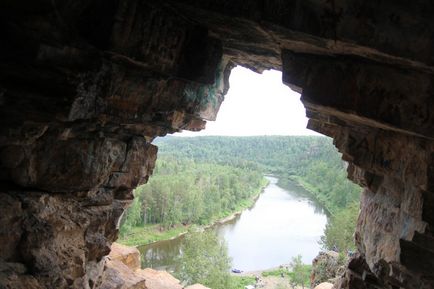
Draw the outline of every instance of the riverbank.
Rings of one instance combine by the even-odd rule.
[[[253,280],[247,285],[256,285],[263,289],[301,289],[303,286],[298,286],[292,287],[290,273],[288,264],[285,264],[278,267],[261,270],[245,272],[239,273],[240,274],[231,273],[232,276],[236,276],[238,278],[245,278],[248,280]],[[306,284],[303,288],[308,288],[309,280],[306,280]],[[256,278],[259,280],[256,283]],[[311,268],[309,265],[309,270]]]
[[[134,227],[126,234],[118,239],[117,242],[128,246],[142,246],[165,240],[171,240],[180,237],[188,232],[189,229],[193,227],[198,227],[202,229],[206,229],[213,226],[223,224],[233,220],[239,216],[243,211],[252,207],[268,185],[269,181],[265,179],[262,185],[254,194],[251,198],[241,201],[232,212],[223,212],[213,220],[210,223],[201,225],[193,224],[184,225],[180,224],[176,225],[169,229],[163,229],[160,224],[151,224],[143,226]]]
[[[217,225],[220,225],[231,221],[238,217],[245,210],[251,208],[264,190],[269,184],[267,180],[253,197],[247,200],[243,200],[236,208],[234,212],[223,212],[214,220],[208,224],[199,225],[193,224],[184,225],[178,224],[169,229],[165,229],[159,224],[149,224],[144,226],[132,227],[128,233],[118,239],[117,242],[129,246],[142,246],[165,240],[171,240],[180,237],[188,232],[188,230],[195,226],[204,229]],[[321,195],[315,187],[302,179],[301,177],[292,175],[293,176],[278,176],[278,185],[282,187],[288,187],[287,182],[290,182],[302,188],[324,208],[328,215],[331,215],[330,210],[327,206],[326,201],[321,199]]]
[[[279,182],[278,180],[278,185],[284,188],[288,187],[287,182],[290,182],[300,187],[306,191],[309,195],[312,198],[325,210],[327,215],[329,216],[333,215],[331,208],[328,205],[324,195],[320,193],[318,189],[313,185],[305,181],[302,177],[294,175],[290,175],[292,176],[278,176]]]

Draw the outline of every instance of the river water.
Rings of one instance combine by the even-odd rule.
[[[282,188],[277,185],[277,177],[266,176],[270,183],[259,197],[253,207],[245,211],[239,216],[230,222],[212,227],[217,231],[219,236],[226,241],[229,255],[232,259],[232,267],[246,271],[252,271],[266,269],[289,263],[293,256],[302,255],[304,263],[311,263],[312,259],[317,255],[320,249],[319,241],[327,222],[327,217],[324,211],[309,198],[305,190],[293,184]],[[184,238],[180,237],[173,240],[162,241],[139,247],[142,254],[142,267],[166,268],[171,266],[175,257],[179,254],[179,247]]]

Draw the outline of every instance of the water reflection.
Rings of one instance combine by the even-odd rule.
[[[303,195],[299,187],[286,190],[277,185],[277,179],[273,177],[267,177],[270,181],[269,185],[257,201],[253,210],[244,212],[235,223],[222,225],[218,229],[219,235],[227,241],[229,254],[233,259],[233,266],[246,271],[265,269],[289,262],[294,255],[302,254],[304,262],[308,263],[315,257],[320,248],[318,242],[328,219],[317,206]]]
[[[175,239],[171,240],[160,241],[149,245],[137,247],[141,253],[142,268],[150,267],[151,268],[164,269],[171,268],[171,266],[174,262],[175,259],[179,254],[181,242],[183,241],[184,237],[182,236]]]
[[[270,268],[289,262],[294,255],[302,254],[304,262],[309,263],[317,254],[320,248],[318,242],[325,226],[327,219],[324,210],[308,197],[305,190],[294,184],[285,184],[285,190],[277,185],[277,178],[267,176],[270,182],[253,207],[243,212],[239,217],[225,224],[214,227],[220,237],[225,239],[228,246],[229,254],[232,258],[234,267],[246,271]],[[156,268],[170,268],[179,253],[179,249],[183,238],[181,237],[173,240],[163,241],[138,248],[142,254],[142,266]]]
[[[301,186],[294,182],[289,180],[290,181],[281,181],[283,182],[278,181],[278,186],[288,191],[292,194],[298,199],[308,203],[314,210],[314,213],[317,214],[324,215],[328,215],[329,213],[325,210],[323,206],[319,204],[316,200],[312,198],[311,194]]]

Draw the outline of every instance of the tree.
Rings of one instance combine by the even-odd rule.
[[[225,243],[219,239],[214,231],[205,231],[203,232],[191,232],[187,234],[181,246],[181,254],[176,263],[176,273],[177,277],[189,285],[196,283],[200,283],[214,289],[226,289],[231,288],[231,280],[229,271],[231,266],[231,260],[227,253],[227,248]]]
[[[339,211],[333,216],[326,226],[324,234],[321,238],[321,242],[324,249],[332,250],[337,248],[341,252],[345,253],[349,250],[355,250],[355,246],[353,236],[359,211],[359,206],[357,203],[353,203],[346,208]]]
[[[310,267],[311,266],[303,264],[301,255],[297,255],[296,257],[293,257],[291,262],[290,263],[291,268],[292,266],[292,271],[290,275],[291,279],[290,282],[292,287],[295,288],[295,286],[300,285],[302,286],[302,288],[309,283]]]

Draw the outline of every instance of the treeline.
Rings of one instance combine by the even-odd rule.
[[[154,173],[148,184],[138,187],[135,191],[135,200],[123,219],[122,234],[128,233],[132,228],[149,224],[159,224],[162,228],[167,229],[179,224],[196,224],[203,225],[234,212],[251,200],[253,195],[258,194],[266,182],[261,171],[247,167],[242,168],[222,164],[198,162],[194,159],[163,153],[158,158],[157,164]]]
[[[204,162],[228,165],[241,168],[249,168],[278,175],[283,185],[286,179],[293,179],[306,187],[331,214],[333,214],[359,200],[360,188],[347,179],[346,166],[330,138],[315,136],[258,136],[253,137],[197,137],[191,138],[169,137],[158,139],[155,143],[160,147],[160,157],[165,155],[193,159],[200,162]]]

